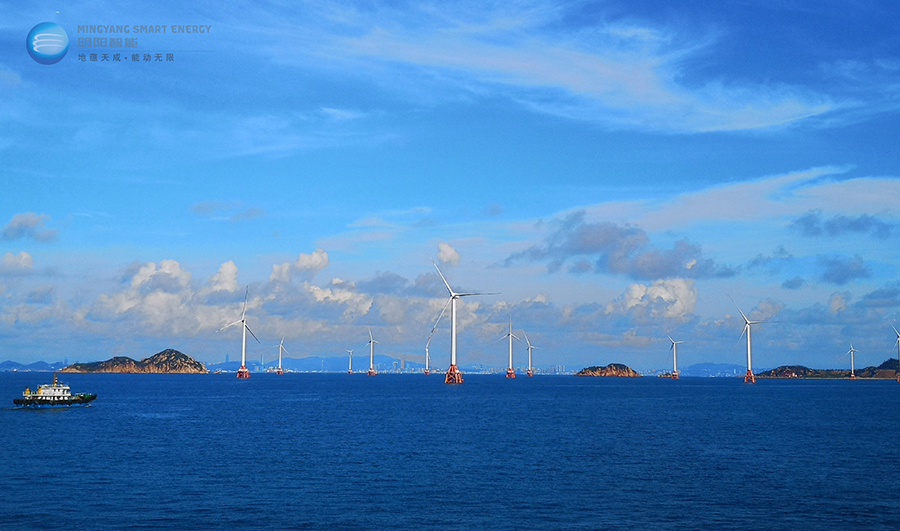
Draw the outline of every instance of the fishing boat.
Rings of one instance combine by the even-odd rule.
[[[58,382],[57,374],[54,373],[53,383],[40,385],[37,389],[33,391],[27,387],[23,393],[23,397],[13,401],[17,407],[44,408],[84,406],[96,399],[97,394],[82,393],[72,394],[69,386]]]

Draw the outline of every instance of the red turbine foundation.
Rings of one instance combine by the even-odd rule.
[[[679,379],[679,375],[677,372],[672,374],[672,379],[676,380]]]
[[[516,374],[513,368],[508,368],[506,374],[506,378],[516,378]]]
[[[532,377],[534,376],[534,372],[532,369],[528,369],[526,373],[527,377]]]
[[[248,379],[250,378],[250,374],[248,370],[245,366],[241,366],[237,373],[237,378],[240,379]]]
[[[424,375],[427,376],[431,374],[431,371],[429,369],[425,369],[424,371]]]
[[[279,375],[283,375],[284,373],[283,369],[280,366],[278,369],[277,367],[276,374]]]
[[[756,379],[754,373],[753,375],[752,371],[748,370],[745,376],[744,381],[746,383],[756,383]]]
[[[445,384],[462,384],[463,380],[462,376],[456,365],[451,365],[446,374],[445,379]]]
[[[374,369],[370,369],[367,371],[367,375],[369,376],[373,376],[377,375],[377,371],[374,370]]]

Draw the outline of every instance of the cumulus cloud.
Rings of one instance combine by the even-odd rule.
[[[845,310],[847,306],[847,300],[851,294],[847,293],[834,293],[831,297],[828,304],[829,310],[832,314],[836,314],[840,312]]]
[[[438,258],[440,262],[455,266],[459,264],[460,256],[458,252],[450,245],[448,243],[442,242],[439,246]]]
[[[684,240],[676,242],[672,249],[658,249],[650,246],[648,234],[638,227],[607,222],[585,223],[585,211],[578,211],[570,215],[559,223],[559,227],[541,243],[526,250],[510,255],[505,262],[506,266],[518,260],[542,261],[548,260],[548,272],[558,271],[571,259],[577,259],[567,268],[570,273],[594,272],[598,273],[621,274],[638,279],[654,279],[678,277],[696,278],[727,277],[735,275],[735,269],[716,264],[712,259],[703,258],[701,248]]]
[[[23,251],[16,255],[10,252],[7,252],[2,259],[2,265],[5,271],[29,270],[33,267],[33,257],[28,253]]]
[[[654,281],[651,285],[633,284],[618,298],[606,306],[606,314],[617,312],[628,313],[638,309],[651,318],[685,319],[693,313],[697,299],[697,290],[692,279],[684,279],[677,278]]]
[[[863,260],[858,254],[852,258],[844,259],[837,257],[819,257],[819,263],[826,268],[821,276],[821,280],[838,285],[844,285],[855,279],[868,278],[872,276],[872,272],[869,267],[864,264]]]
[[[2,238],[5,240],[12,240],[22,238],[31,238],[38,241],[45,242],[54,241],[57,237],[57,231],[54,229],[48,229],[45,225],[51,218],[45,214],[38,215],[32,212],[28,212],[14,215],[13,217],[2,230]]]
[[[291,277],[299,273],[304,273],[311,277],[312,275],[328,266],[329,262],[328,254],[323,249],[318,249],[310,254],[300,254],[296,261],[273,265],[273,269],[270,278],[271,281],[277,281],[286,283],[290,281]]]
[[[303,288],[315,298],[316,302],[321,303],[334,303],[346,306],[346,308],[343,313],[344,318],[350,319],[361,316],[366,315],[371,307],[373,302],[371,298],[364,294],[359,293],[354,290],[353,284],[346,283],[338,279],[333,279],[331,288],[322,288],[308,283],[304,283]]]
[[[232,292],[238,289],[237,278],[238,269],[233,261],[229,261],[222,264],[216,274],[209,278],[209,282],[210,286],[213,291],[225,291]]]
[[[825,235],[835,237],[847,234],[870,234],[874,237],[881,239],[886,239],[891,236],[893,225],[885,222],[872,215],[865,214],[855,217],[849,217],[837,214],[830,219],[824,221],[821,211],[816,209],[808,212],[793,221],[792,226],[805,236],[814,237]]]

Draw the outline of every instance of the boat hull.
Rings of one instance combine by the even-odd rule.
[[[69,398],[58,400],[48,400],[44,398],[26,398],[14,399],[14,404],[16,407],[41,409],[75,407],[85,406],[97,398],[97,394],[80,393]]]

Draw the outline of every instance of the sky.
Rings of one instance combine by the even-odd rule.
[[[455,291],[499,292],[460,300],[459,364],[507,365],[506,327],[528,334],[537,367],[625,364],[642,371],[671,367],[670,336],[679,342],[679,363],[746,363],[742,311],[753,321],[754,368],[789,364],[848,369],[850,343],[857,349],[856,366],[877,365],[898,354],[894,326],[900,326],[900,146],[900,5],[867,1],[775,2],[753,1],[680,2],[611,0],[580,2],[218,2],[1,2],[0,11],[0,358],[21,362],[94,361],[121,355],[139,359],[172,347],[208,364],[240,357],[240,328],[216,331],[239,318],[246,293],[248,324],[261,342],[248,344],[248,357],[274,359],[281,337],[292,356],[343,356],[345,349],[365,349],[371,327],[378,353],[422,363],[427,339],[449,295],[431,261],[435,261]],[[28,33],[40,22],[54,22],[66,30],[70,49],[56,64],[39,64],[26,51]],[[436,366],[449,365],[449,322],[442,318],[429,346]],[[526,364],[523,344],[516,343],[516,366]]]

